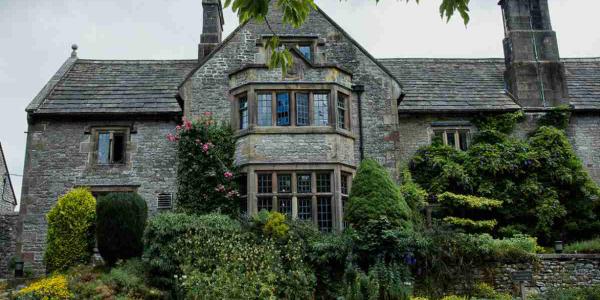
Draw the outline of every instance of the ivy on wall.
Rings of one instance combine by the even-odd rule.
[[[499,236],[511,236],[517,233],[524,233],[539,237],[541,242],[547,244],[557,239],[572,240],[589,238],[600,231],[600,188],[589,176],[573,149],[566,135],[565,129],[569,123],[570,113],[567,107],[558,107],[540,118],[538,126],[526,139],[519,139],[510,135],[517,124],[524,119],[523,113],[519,112],[476,118],[473,122],[479,129],[470,148],[463,152],[444,145],[439,141],[435,141],[430,145],[419,149],[411,161],[409,167],[415,181],[423,187],[435,201],[446,198],[436,196],[447,192],[495,199],[504,203],[495,209],[494,218],[498,224],[492,233]],[[486,219],[486,212],[468,211],[470,216],[475,219]],[[451,222],[467,224],[456,219],[447,219]]]

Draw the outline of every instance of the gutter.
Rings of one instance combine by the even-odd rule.
[[[364,142],[363,135],[362,114],[362,94],[365,90],[364,86],[362,85],[352,85],[352,90],[357,94],[358,114],[359,139],[359,145],[360,160],[361,162],[364,158]]]

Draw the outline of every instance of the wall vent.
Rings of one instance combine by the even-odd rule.
[[[172,207],[172,201],[173,195],[170,193],[159,193],[157,197],[157,208],[160,210],[164,210],[171,209]]]

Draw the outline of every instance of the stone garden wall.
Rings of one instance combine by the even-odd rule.
[[[473,282],[484,282],[490,284],[498,291],[511,293],[516,296],[520,293],[519,283],[512,280],[511,274],[518,271],[531,271],[533,280],[525,282],[525,291],[527,295],[534,294],[543,293],[552,288],[596,285],[600,284],[600,254],[543,254],[538,256],[537,262],[530,263],[496,264],[486,268],[474,270],[472,274],[473,276]],[[463,284],[456,285],[456,292],[464,291],[465,285],[463,279]]]
[[[11,276],[10,267],[9,267],[11,260],[16,254],[17,230],[18,213],[2,213],[0,216],[0,279],[4,279]]]

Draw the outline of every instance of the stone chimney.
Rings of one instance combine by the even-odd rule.
[[[202,0],[203,12],[203,25],[198,54],[198,60],[200,61],[211,53],[219,44],[222,40],[222,34],[224,21],[223,14],[222,5],[220,0]]]
[[[560,59],[556,34],[552,29],[547,0],[502,0],[498,3],[502,7],[505,33],[504,46],[506,69],[504,77],[508,90],[524,108],[534,109],[551,107],[569,103],[564,66]]]

